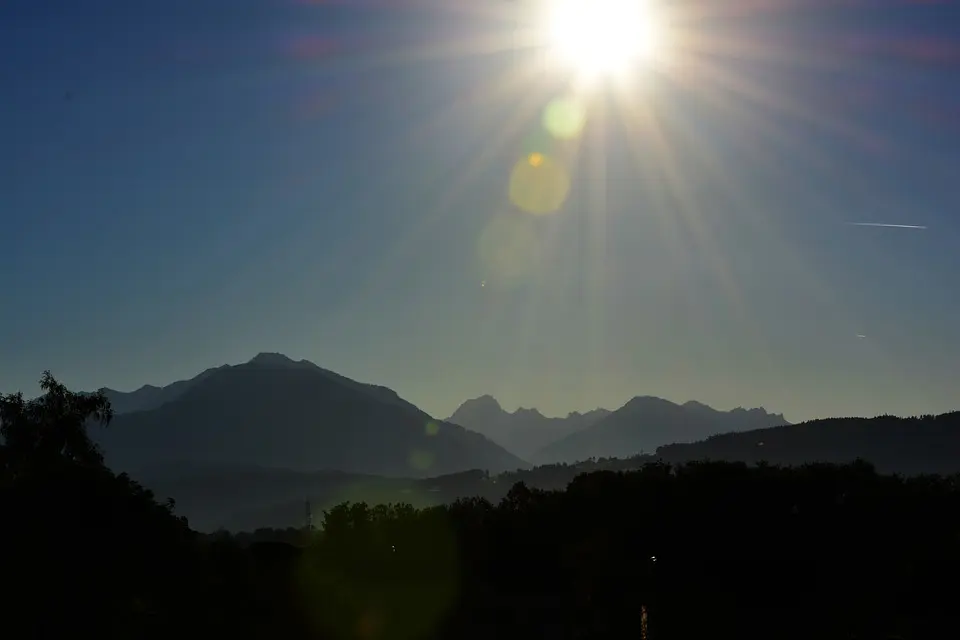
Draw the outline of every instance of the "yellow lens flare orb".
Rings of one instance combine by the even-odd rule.
[[[661,54],[662,40],[662,27],[650,0],[551,0],[547,5],[547,39],[557,59],[580,75],[581,79],[592,80],[606,76],[622,76],[639,64],[652,62]]]
[[[509,187],[509,196],[512,203],[519,209],[528,213],[541,215],[558,211],[566,200],[570,189],[570,179],[565,169],[560,163],[549,156],[538,152],[532,152],[517,162],[511,173]]]

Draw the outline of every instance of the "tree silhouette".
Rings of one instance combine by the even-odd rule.
[[[88,467],[99,467],[103,465],[103,454],[87,434],[87,426],[91,421],[106,426],[114,416],[109,401],[103,393],[87,394],[72,392],[45,370],[40,382],[43,395],[33,400],[25,400],[22,393],[0,395],[0,435],[3,439],[6,472],[17,476],[27,468],[63,459]]]
[[[0,510],[5,524],[0,530],[0,572],[6,584],[15,586],[5,599],[1,624],[24,637],[58,637],[62,635],[97,635],[102,638],[125,637],[163,637],[190,610],[189,596],[200,583],[192,534],[185,520],[172,515],[172,503],[158,504],[152,492],[124,474],[115,475],[104,464],[103,455],[87,433],[88,424],[108,424],[113,414],[105,395],[72,392],[46,371],[40,382],[43,395],[26,401],[21,393],[0,395]]]

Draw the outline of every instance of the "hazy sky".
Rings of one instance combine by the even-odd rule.
[[[514,209],[507,190],[512,165],[529,152],[551,153],[554,144],[541,126],[541,110],[568,85],[558,65],[534,66],[535,51],[506,49],[517,23],[532,13],[521,1],[6,0],[0,8],[0,391],[32,391],[46,367],[75,389],[108,386],[122,390],[189,377],[209,366],[244,361],[260,351],[281,351],[362,380],[385,384],[434,415],[447,415],[465,398],[491,392],[507,407],[535,406],[550,414],[620,404],[636,394],[700,400],[721,408],[762,405],[795,420],[822,415],[938,412],[960,408],[960,8],[952,2],[877,0],[725,0],[674,3],[676,61],[666,69],[637,68],[633,87],[593,94],[575,156],[564,151],[572,188],[561,210],[537,217]],[[926,226],[922,229],[858,226],[858,222]]]

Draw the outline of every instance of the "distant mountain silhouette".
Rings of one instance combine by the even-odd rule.
[[[152,385],[145,385],[132,392],[122,392],[107,388],[101,389],[110,401],[116,415],[130,412],[151,410],[179,397],[193,386],[213,373],[229,366],[224,365],[220,367],[208,369],[191,379],[178,381],[163,387],[159,387]]]
[[[681,405],[660,398],[638,396],[632,399],[622,407],[584,429],[546,446],[530,458],[531,462],[542,464],[583,460],[592,457],[602,458],[611,457],[624,458],[643,453],[651,453],[664,444],[691,442],[704,439],[714,434],[787,424],[782,414],[772,414],[761,408],[747,410],[740,408],[729,411],[719,411],[694,400]]]
[[[301,471],[333,470],[387,475],[426,476],[478,468],[495,472],[525,467],[526,463],[484,437],[463,427],[435,420],[388,388],[356,382],[303,360],[297,362],[279,354],[260,354],[245,364],[209,369],[195,378],[158,389],[161,393],[139,391],[121,396],[121,410],[110,427],[97,435],[111,467],[133,471],[179,463],[198,466],[213,465],[255,465]]]
[[[488,395],[465,401],[447,421],[484,435],[525,460],[548,444],[588,427],[608,415],[611,411],[604,409],[597,409],[586,413],[572,412],[565,418],[549,418],[542,415],[538,410],[521,408],[512,413],[503,410],[495,398]]]
[[[768,462],[772,464],[795,465],[811,462],[845,463],[861,458],[873,464],[879,472],[908,474],[936,473],[949,474],[960,472],[960,411],[945,414],[908,418],[885,416],[874,418],[836,418],[811,421],[792,425],[716,435],[700,442],[662,446],[657,451],[657,456],[669,462],[708,458],[719,461]]]
[[[181,396],[196,384],[214,373],[230,367],[230,364],[208,369],[190,379],[175,382],[163,387],[146,385],[132,392],[122,392],[107,388],[102,389],[110,401],[115,413],[120,414],[154,409]],[[261,352],[247,363],[267,366],[275,366],[313,370],[341,383],[373,394],[382,400],[412,408],[417,408],[400,398],[395,392],[385,387],[355,381],[328,370],[323,369],[311,362],[304,359],[295,361],[282,354],[266,352]]]

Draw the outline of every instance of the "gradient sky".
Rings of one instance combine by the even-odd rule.
[[[634,88],[595,94],[569,171],[573,187],[562,210],[536,217],[514,209],[506,192],[511,168],[526,152],[546,150],[540,112],[568,83],[556,65],[534,66],[536,51],[510,49],[515,25],[532,13],[522,1],[6,0],[0,14],[0,390],[32,392],[47,367],[71,387],[131,389],[192,376],[208,366],[245,361],[260,351],[280,351],[364,381],[387,385],[434,415],[446,416],[465,398],[491,392],[508,408],[533,405],[548,414],[620,405],[635,394],[699,400],[720,408],[762,405],[797,420],[818,416],[940,412],[960,408],[960,5],[890,0],[728,0],[675,2],[678,62],[666,70],[637,69]],[[926,230],[855,226],[856,222],[920,225]]]

